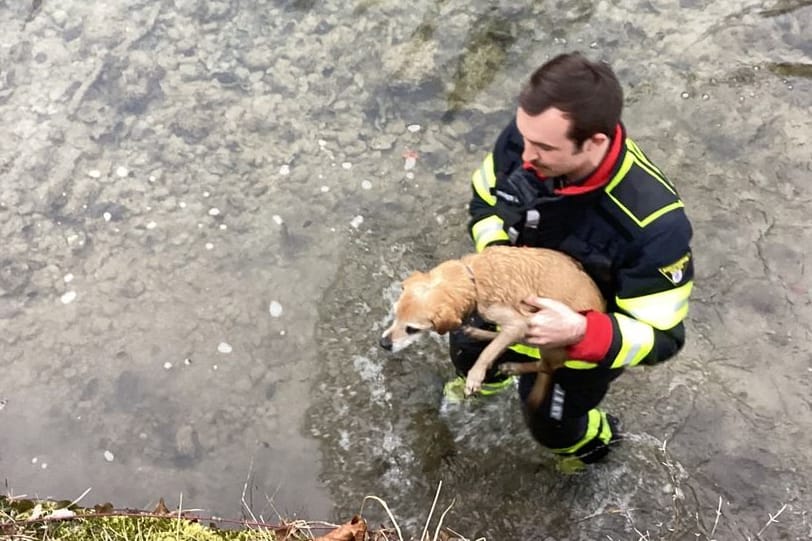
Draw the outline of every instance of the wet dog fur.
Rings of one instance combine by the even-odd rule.
[[[493,246],[479,253],[444,262],[427,272],[415,272],[403,281],[401,294],[394,307],[395,318],[392,324],[383,334],[380,341],[382,347],[395,352],[400,351],[431,331],[443,334],[461,328],[467,317],[476,311],[486,320],[499,326],[498,333],[465,326],[464,332],[477,339],[491,340],[467,375],[465,391],[467,395],[478,391],[495,360],[511,345],[521,343],[527,332],[529,318],[535,309],[523,302],[527,297],[535,296],[551,298],[563,302],[576,311],[605,310],[605,302],[597,286],[574,259],[558,251],[536,248]],[[543,402],[554,370],[563,365],[567,355],[562,347],[542,350],[542,361],[522,363],[501,363],[500,372],[507,374],[539,372],[528,402],[529,407],[536,407]]]

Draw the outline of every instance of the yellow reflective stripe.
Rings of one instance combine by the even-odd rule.
[[[652,213],[648,216],[641,220],[625,207],[612,193],[613,189],[621,182],[632,166],[635,163],[645,170],[654,178],[669,190],[676,195],[672,186],[667,182],[658,169],[650,167],[645,164],[650,164],[633,141],[627,139],[627,148],[630,151],[625,154],[623,162],[618,171],[609,183],[605,189],[606,193],[625,214],[635,223],[640,227],[645,227],[663,215],[673,210],[684,207],[684,204],[678,200]]]
[[[640,227],[645,227],[654,221],[661,216],[675,209],[684,207],[684,205],[681,201],[677,201],[658,210],[651,214],[643,220],[639,222]]]
[[[509,237],[503,227],[504,223],[502,219],[495,215],[491,215],[475,223],[471,229],[476,251],[481,252],[492,242],[505,240],[509,242]]]
[[[620,167],[617,172],[607,185],[604,191],[611,196],[611,192],[620,182],[624,178],[635,161],[633,153],[627,152]]]
[[[541,359],[541,355],[538,348],[531,346],[523,344],[515,344],[511,346],[510,345],[509,349],[526,356],[536,359]]]
[[[652,351],[654,344],[654,332],[651,326],[629,317],[622,314],[614,314],[620,330],[621,338],[621,346],[620,350],[612,363],[611,368],[619,368],[636,365],[646,357]]]
[[[683,320],[688,313],[689,299],[693,285],[693,280],[674,289],[639,297],[625,299],[616,297],[616,305],[621,309],[639,321],[646,323],[659,330],[665,330],[673,328]]]
[[[599,363],[592,362],[579,360],[566,360],[563,365],[568,368],[582,370],[593,369],[599,366]]]
[[[637,163],[650,174],[659,181],[670,191],[676,196],[676,192],[675,190],[666,179],[665,175],[651,162],[634,142],[633,140],[627,139],[627,148],[635,155]]]
[[[597,409],[591,409],[588,413],[587,429],[585,435],[578,442],[571,446],[565,448],[551,449],[551,451],[557,454],[574,454],[587,443],[593,440],[597,435],[604,443],[608,443],[611,436],[611,429],[604,413]]]
[[[474,171],[472,175],[472,184],[475,191],[478,196],[489,205],[494,206],[496,203],[496,196],[491,193],[491,189],[495,187],[495,183],[496,179],[494,171],[493,156],[490,152],[484,160],[480,168]]]

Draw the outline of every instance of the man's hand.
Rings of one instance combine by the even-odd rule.
[[[529,326],[526,336],[526,343],[546,348],[563,347],[580,342],[585,336],[587,324],[586,317],[579,313],[574,311],[566,305],[553,299],[538,297],[530,297],[523,302],[540,310],[529,318]]]

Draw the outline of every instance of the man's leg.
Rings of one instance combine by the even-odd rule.
[[[596,408],[608,390],[610,382],[620,375],[621,370],[605,370],[598,368],[588,371],[563,368],[556,371],[550,390],[543,403],[534,411],[529,411],[525,403],[535,380],[536,374],[522,375],[519,382],[519,391],[524,407],[525,418],[532,435],[540,444],[565,457],[576,457],[587,464],[599,461],[609,453],[611,444],[619,438],[617,419]]]

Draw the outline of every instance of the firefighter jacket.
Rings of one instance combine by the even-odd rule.
[[[472,176],[473,197],[469,208],[471,219],[468,227],[478,252],[495,243],[558,249],[574,257],[597,283],[607,301],[608,313],[586,312],[587,330],[582,341],[569,347],[568,367],[577,369],[616,368],[661,362],[673,356],[683,345],[685,338],[683,321],[687,313],[693,282],[693,262],[690,247],[692,228],[674,186],[626,134],[622,125],[618,125],[606,156],[596,170],[585,179],[570,184],[563,178],[542,178],[522,163],[523,140],[514,121],[500,135],[493,150]],[[538,358],[538,349],[520,345],[513,349]]]

